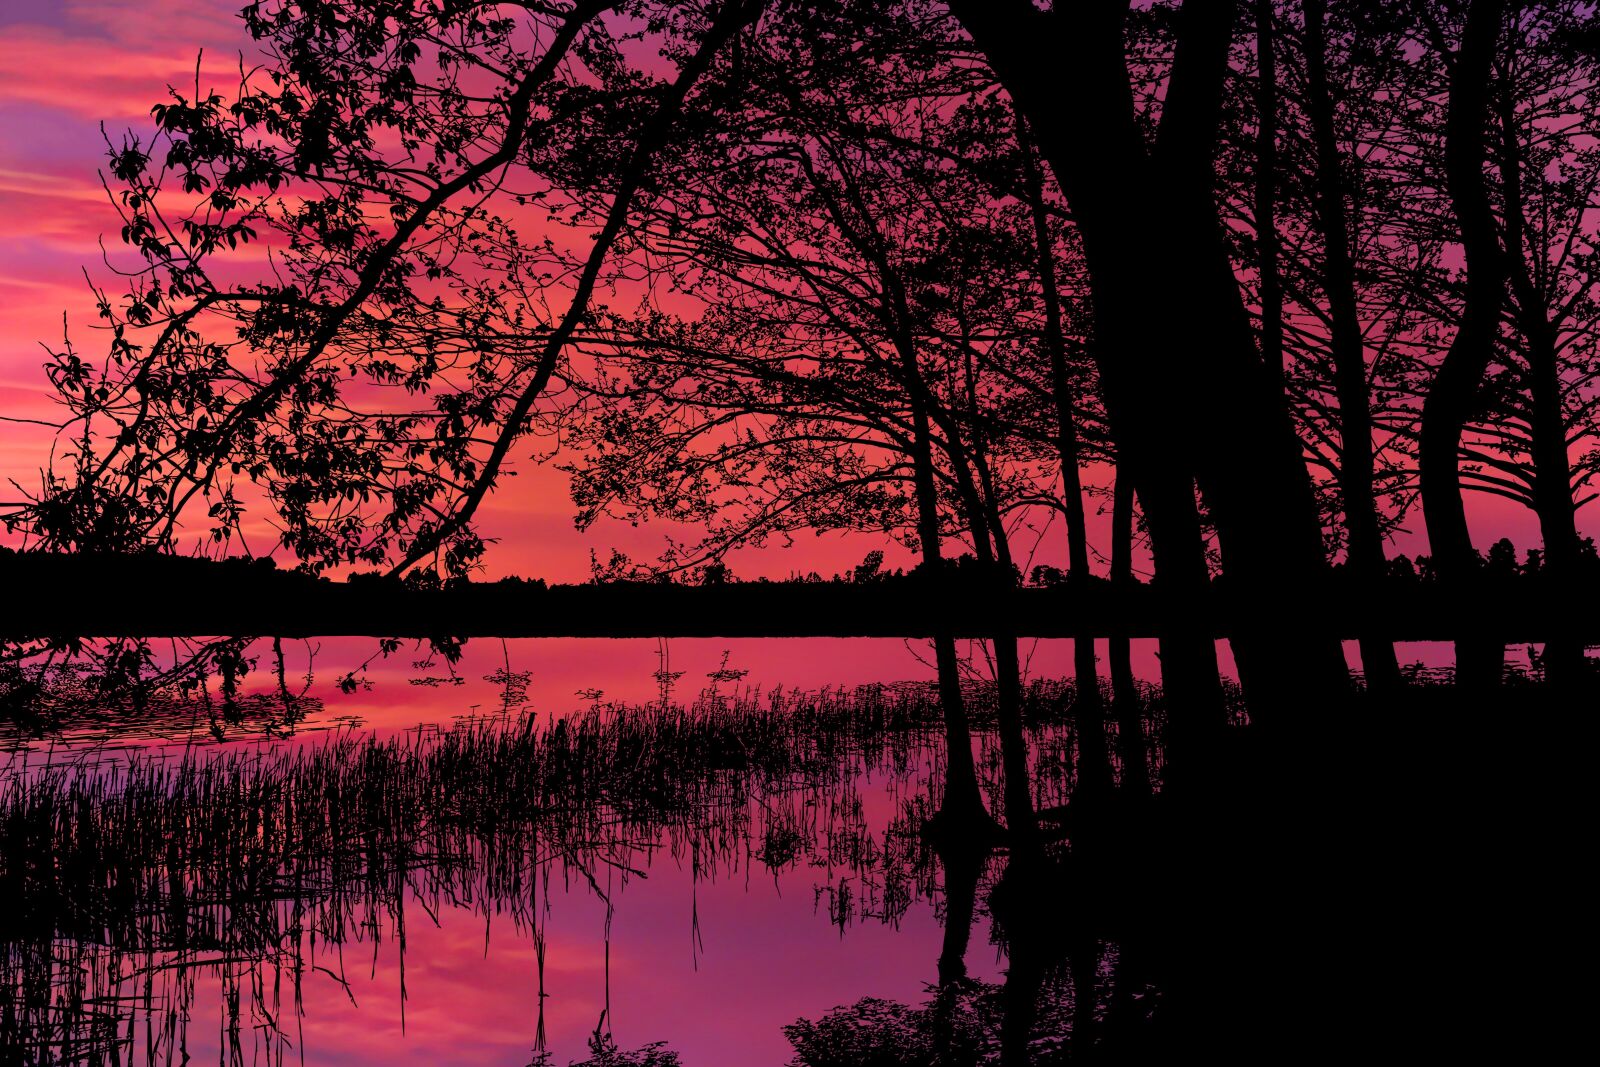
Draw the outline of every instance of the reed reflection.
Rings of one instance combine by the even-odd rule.
[[[351,993],[350,967],[368,967],[393,948],[403,1012],[408,926],[466,912],[510,924],[514,937],[531,941],[540,964],[538,1014],[527,1042],[543,1056],[544,930],[566,887],[576,885],[603,901],[609,918],[624,887],[663,862],[688,867],[697,883],[760,874],[814,888],[819,916],[844,930],[865,920],[895,924],[913,903],[939,899],[947,881],[953,890],[946,909],[972,925],[980,875],[991,880],[999,856],[928,837],[922,827],[940,803],[942,717],[931,687],[918,684],[821,693],[723,694],[713,685],[691,703],[628,707],[603,703],[548,723],[517,710],[382,738],[346,729],[309,744],[134,750],[14,763],[0,798],[0,942],[4,947],[0,1024],[8,1048],[28,1062],[176,1062],[215,1041],[229,1062],[316,1056],[302,1044],[308,982],[329,981]],[[1039,682],[1025,694],[1035,733],[1043,738],[1065,730],[1071,686]],[[992,730],[980,730],[977,754],[990,795],[998,795],[1000,756]],[[978,724],[993,723],[994,693],[976,684],[968,695]],[[1042,796],[1068,783],[1040,769]]]

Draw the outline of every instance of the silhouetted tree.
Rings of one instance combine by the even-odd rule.
[[[1124,628],[1111,633],[1108,642],[1108,666],[1118,725],[1118,744],[1124,788],[1136,795],[1146,795],[1150,790],[1143,716],[1144,709],[1132,668],[1130,636]],[[1119,466],[1113,491],[1110,582],[1119,599],[1129,597],[1135,585],[1133,554],[1135,527],[1135,495],[1132,483]]]
[[[49,369],[69,412],[70,474],[51,473],[25,521],[46,547],[172,546],[201,506],[217,542],[239,536],[250,499],[241,482],[269,500],[282,543],[310,568],[341,562],[388,562],[401,571],[427,559],[448,575],[463,574],[483,552],[471,522],[529,423],[558,363],[585,324],[608,257],[660,152],[680,131],[683,114],[725,47],[761,13],[760,0],[665,5],[599,0],[505,9],[318,0],[308,4],[251,3],[243,20],[269,62],[243,79],[233,100],[196,88],[157,107],[154,140],[130,136],[111,150],[124,241],[144,258],[123,299],[99,295],[112,340],[108,358],[98,365],[65,348]],[[559,210],[547,171],[576,157],[604,207],[571,222],[595,228],[593,243],[568,275],[551,239],[527,240],[522,229]],[[672,71],[666,79],[628,61],[605,15],[644,19]],[[220,258],[269,231],[277,241],[257,280],[236,284]]]
[[[1125,4],[1099,3],[1055,6],[1046,12],[1020,1],[994,4],[956,0],[952,5],[1029,121],[1069,203],[1082,240],[1091,285],[1097,358],[1113,436],[1145,510],[1159,581],[1177,596],[1197,602],[1205,598],[1207,569],[1192,485],[1196,475],[1218,532],[1225,574],[1249,605],[1235,635],[1236,658],[1262,724],[1283,727],[1306,684],[1332,694],[1346,682],[1338,644],[1311,618],[1292,643],[1271,630],[1297,607],[1282,597],[1284,580],[1301,587],[1321,585],[1326,563],[1308,475],[1273,373],[1262,363],[1227,252],[1214,198],[1214,150],[1235,15],[1233,3],[1187,3],[1179,8],[1154,138],[1135,99]],[[1163,677],[1174,705],[1170,746],[1176,759],[1221,726],[1211,635],[1171,622],[1162,653]],[[1162,292],[1163,315],[1148,314],[1151,289]],[[1192,356],[1195,336],[1206,338],[1207,359]],[[1292,659],[1300,665],[1292,680],[1284,668]],[[1154,270],[1148,253],[1163,250]]]
[[[1455,50],[1448,53],[1443,30],[1433,21],[1435,47],[1448,58],[1449,84],[1444,149],[1444,178],[1457,222],[1466,264],[1466,289],[1459,327],[1429,387],[1423,404],[1419,451],[1421,496],[1433,562],[1441,576],[1463,590],[1476,584],[1478,561],[1467,524],[1459,471],[1463,428],[1479,412],[1481,382],[1494,354],[1505,296],[1505,269],[1486,181],[1486,140],[1494,53],[1503,28],[1505,4],[1500,0],[1473,0],[1467,9]],[[1457,678],[1475,687],[1497,685],[1502,671],[1504,645],[1477,632],[1478,622],[1469,616],[1462,620],[1468,631],[1457,638]]]
[[[1081,390],[1075,384],[1068,365],[1067,344],[1053,235],[1046,206],[1043,176],[1025,127],[1019,123],[1019,151],[1022,161],[1025,192],[1034,229],[1038,260],[1037,272],[1044,313],[1043,343],[1049,357],[1052,391],[1056,404],[1056,432],[1062,478],[1062,500],[1067,530],[1069,555],[1068,586],[1080,591],[1085,590],[1091,578],[1082,470],[1083,450],[1075,401]],[[1100,708],[1100,692],[1094,645],[1096,627],[1085,615],[1083,628],[1074,636],[1075,675],[1081,711],[1078,717],[1083,729],[1082,779],[1086,795],[1109,786],[1109,775],[1103,772],[1101,755],[1106,751]]]
[[[958,240],[934,200],[958,194],[969,210],[983,212],[979,189],[953,169],[931,177],[919,175],[933,157],[906,159],[906,148],[856,136],[854,125],[880,121],[900,138],[915,139],[928,120],[914,89],[935,98],[972,87],[972,78],[929,64],[927,49],[894,53],[888,37],[874,46],[896,77],[867,62],[840,31],[840,11],[795,13],[762,44],[742,51],[749,91],[722,119],[724,130],[682,158],[634,237],[656,271],[707,306],[691,324],[657,314],[617,322],[620,377],[575,378],[572,385],[601,399],[576,432],[587,459],[574,468],[581,523],[607,508],[704,522],[707,534],[686,559],[696,559],[797,529],[878,529],[899,534],[921,554],[928,580],[940,580],[946,532],[969,530],[976,551],[1004,575],[1011,571],[995,522],[1011,479],[985,450],[1008,437],[975,447],[970,377],[959,395],[948,376],[964,352],[930,334],[928,319],[956,288],[933,264]],[[971,767],[954,637],[943,633],[933,642],[949,723],[948,817],[957,824],[977,821],[983,811]],[[1014,693],[1016,666],[1013,651],[1000,648],[1002,685]],[[1011,808],[1026,811],[1026,773],[1018,773]],[[1012,746],[1021,740],[1019,720],[1006,730]]]
[[[1517,341],[1509,347],[1510,376],[1493,430],[1499,437],[1495,454],[1479,461],[1491,469],[1476,476],[1482,487],[1528,504],[1539,518],[1547,577],[1553,587],[1573,588],[1582,571],[1575,496],[1586,489],[1596,473],[1594,456],[1597,358],[1595,286],[1600,232],[1596,195],[1600,188],[1600,153],[1595,146],[1600,127],[1591,100],[1600,65],[1574,43],[1595,18],[1589,5],[1560,2],[1524,6],[1512,13],[1495,69],[1492,98],[1495,131],[1490,140],[1510,297],[1510,315]],[[1559,634],[1551,638],[1543,663],[1549,677],[1561,685],[1584,669],[1581,643]],[[1571,452],[1589,445],[1575,464]]]
[[[1376,599],[1386,567],[1381,526],[1373,480],[1373,432],[1368,361],[1358,303],[1344,155],[1336,128],[1328,55],[1328,10],[1325,0],[1304,0],[1302,38],[1310,132],[1315,149],[1315,216],[1323,245],[1321,281],[1327,303],[1329,339],[1339,414],[1339,453],[1338,478],[1347,537],[1347,565],[1359,586],[1363,600]],[[1360,642],[1361,661],[1370,686],[1391,691],[1401,680],[1392,642],[1379,630],[1363,629]],[[1376,614],[1367,625],[1377,626]]]

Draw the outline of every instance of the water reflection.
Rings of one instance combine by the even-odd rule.
[[[12,730],[14,752],[0,782],[0,1063],[363,1062],[640,1063],[959,1064],[1162,1062],[1211,1046],[1241,1060],[1273,1051],[1325,1001],[1369,995],[1361,961],[1404,948],[1370,873],[1436,885],[1399,814],[1422,808],[1400,786],[1443,741],[1437,725],[1458,712],[1447,690],[1417,686],[1401,708],[1357,707],[1351,721],[1383,722],[1383,746],[1360,744],[1358,731],[1329,731],[1325,750],[1293,761],[1263,759],[1244,730],[1210,767],[1208,790],[1174,806],[1162,785],[1162,706],[1146,685],[1133,705],[1102,693],[1103,738],[1074,730],[1071,684],[1036,680],[1025,698],[1037,838],[965,840],[924,833],[941,800],[942,718],[930,683],[759,690],[736,657],[650,656],[631,683],[598,676],[556,716],[538,699],[539,671],[494,643],[455,662],[414,648],[395,653],[389,675],[351,671],[352,660],[266,642],[254,645],[248,683],[225,684],[226,660],[148,688],[140,704],[112,706],[88,678],[65,671],[50,716]],[[979,677],[969,683],[979,775],[992,812],[1005,798],[992,688]],[[1086,743],[1102,745],[1111,785],[1075,795]],[[396,695],[413,725],[350,725]],[[706,677],[695,696],[662,685],[680,675]],[[1507,699],[1537,711],[1535,691],[1508,685]],[[634,684],[642,701],[608,697]]]
[[[639,1008],[674,981],[630,949],[630,936],[679,942],[678,983],[735,956],[805,987],[820,1028],[854,986],[915,999],[941,953],[936,911],[945,917],[944,956],[962,975],[941,1002],[1000,1003],[983,989],[1001,977],[1001,954],[956,965],[954,937],[987,927],[987,892],[1007,863],[1003,851],[935,849],[920,829],[939,801],[940,716],[928,685],[878,685],[816,693],[739,691],[729,671],[688,704],[617,705],[592,693],[586,710],[551,720],[518,706],[527,678],[509,665],[480,677],[501,690],[500,707],[449,723],[384,734],[340,729],[309,742],[26,752],[14,757],[0,797],[0,1029],[7,1062],[162,1063],[214,1057],[227,1062],[343,1062],[358,1047],[392,1058],[463,1059],[636,1062],[608,1043],[625,1034],[633,1047],[684,1033],[683,1007],[705,1017],[751,1015],[685,1052],[713,1055],[719,1040],[754,1063],[791,1054],[777,1020],[759,992],[712,987],[676,998],[677,1019]],[[1063,803],[1072,775],[1061,767],[1070,687],[1038,682],[1027,701],[1038,733],[1040,806]],[[332,718],[304,689],[273,683],[269,692],[233,695],[232,725],[251,726],[249,709],[279,701],[269,732],[328,725]],[[599,955],[601,990],[574,995],[572,958]],[[986,733],[978,757],[993,802],[999,799],[999,753]],[[147,699],[147,709],[205,706],[204,684],[185,695]],[[451,1016],[486,1019],[488,1006],[504,1014],[475,1032],[451,1025]],[[976,719],[993,715],[991,694],[973,684]],[[106,723],[61,724],[67,737],[94,736]],[[589,927],[588,945],[575,945],[574,916]],[[458,686],[422,686],[449,701]]]

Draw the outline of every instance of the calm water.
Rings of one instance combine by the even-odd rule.
[[[528,1064],[542,1047],[556,1064],[585,1059],[597,1029],[625,1050],[661,1041],[687,1064],[786,1064],[796,1053],[783,1027],[871,998],[916,1007],[927,1002],[950,956],[946,869],[914,831],[936,802],[940,741],[931,727],[874,733],[859,726],[860,706],[909,707],[932,676],[922,643],[878,640],[472,641],[457,663],[408,645],[376,660],[371,640],[284,642],[282,683],[270,642],[254,644],[235,722],[219,721],[214,685],[137,711],[68,716],[35,735],[7,726],[6,807],[15,843],[31,833],[60,855],[26,863],[10,849],[0,943],[8,989],[1,1042],[31,1060],[147,1062],[463,1063]],[[744,709],[821,715],[827,744],[745,728],[724,754],[674,780],[674,743],[694,762],[706,747],[685,732],[651,734],[617,760],[663,763],[645,788],[614,796],[629,767],[600,783],[546,769],[537,788],[480,780],[520,766],[493,738],[577,714],[593,725],[664,703],[696,706],[708,738]],[[1044,1039],[1053,1025],[1049,1003],[1083,989],[1079,1021],[1152,1006],[1160,990],[1114,982],[1120,947],[1093,940],[1029,987]],[[984,902],[1005,861],[991,856],[964,893],[977,901],[964,957],[971,996],[999,998],[1012,966]],[[1032,734],[1041,806],[1065,800],[1070,730],[1046,723]],[[1070,673],[1070,641],[1024,646],[1030,678],[1060,678]],[[997,805],[997,754],[992,736],[979,732],[980,764]],[[391,763],[360,755],[367,736],[390,743]],[[1135,668],[1153,677],[1153,647],[1140,644]],[[193,811],[148,798],[182,791]],[[975,645],[970,668],[981,683],[986,657]],[[141,845],[139,826],[167,827]],[[477,739],[451,748],[450,734]]]

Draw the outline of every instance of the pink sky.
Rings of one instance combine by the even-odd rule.
[[[60,344],[64,317],[80,350],[93,357],[101,348],[83,271],[104,284],[114,280],[100,257],[99,238],[109,232],[114,255],[118,222],[98,181],[105,154],[100,124],[115,138],[124,129],[148,130],[150,105],[164,98],[167,85],[192,86],[200,51],[202,87],[226,90],[237,81],[240,52],[250,44],[235,14],[239,0],[8,0],[0,9],[0,27],[9,45],[0,54],[0,218],[0,413],[13,418],[50,418],[41,343]],[[584,535],[574,530],[564,474],[523,461],[480,515],[483,533],[500,541],[488,558],[489,574],[521,573],[568,581],[587,577],[590,547],[603,558],[616,546],[638,559],[652,559],[668,533],[682,540],[690,531],[606,522]],[[848,568],[878,543],[874,538],[827,535],[733,557],[735,574],[783,576],[793,571],[829,574]],[[32,486],[51,446],[48,432],[27,424],[0,421],[0,476]],[[1533,514],[1509,502],[1473,495],[1472,505],[1479,544],[1507,535],[1524,548],[1539,543]],[[1062,564],[1065,537],[1058,523],[1036,545],[1032,533],[1018,536],[1021,555],[1037,552],[1034,562]],[[1396,551],[1426,551],[1420,534],[1402,534]],[[259,526],[250,547],[262,552],[273,538]],[[1579,517],[1593,531],[1592,510]],[[16,497],[8,485],[0,500]],[[1420,531],[1419,516],[1408,525]]]

